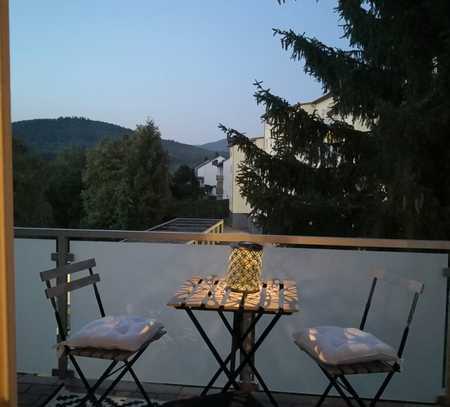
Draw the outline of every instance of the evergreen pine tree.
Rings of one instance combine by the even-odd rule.
[[[275,35],[280,37],[283,48],[291,52],[292,59],[304,62],[305,71],[322,83],[324,92],[330,92],[334,101],[331,117],[326,120],[304,111],[300,105],[291,105],[257,83],[256,100],[266,108],[262,117],[272,128],[274,151],[272,155],[260,150],[240,132],[221,126],[232,142],[237,144],[247,154],[238,179],[243,193],[253,208],[254,216],[265,232],[450,239],[450,183],[445,179],[450,170],[450,30],[450,2],[446,0],[339,0],[335,9],[343,22],[344,36],[349,40],[349,50],[330,47],[316,39],[290,31],[274,30]],[[358,131],[343,122],[343,118],[362,120],[371,131]]]

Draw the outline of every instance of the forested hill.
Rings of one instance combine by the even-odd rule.
[[[37,119],[14,122],[12,126],[14,136],[20,138],[25,144],[36,152],[47,157],[52,157],[62,150],[68,147],[73,146],[88,148],[92,147],[105,138],[119,138],[133,133],[131,129],[104,122],[91,120],[83,118],[67,117],[55,119]]]
[[[55,157],[57,153],[69,147],[74,146],[86,148],[90,148],[94,146],[103,139],[108,138],[116,139],[133,133],[133,130],[113,124],[84,118],[74,117],[65,117],[56,119],[38,119],[19,121],[13,123],[13,133],[15,137],[19,137],[25,144],[37,153],[49,159]],[[216,153],[213,151],[191,145],[185,144],[170,140],[163,140],[162,141],[163,148],[168,152],[170,160],[170,166],[172,170],[176,169],[179,165],[185,164],[192,167],[206,159],[214,157]]]

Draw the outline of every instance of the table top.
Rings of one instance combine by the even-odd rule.
[[[194,276],[183,284],[167,305],[179,309],[214,310],[233,311],[235,312],[241,310],[252,312],[260,312],[272,314],[278,313],[287,314],[291,314],[298,311],[297,305],[298,301],[296,281],[290,280],[278,280],[276,279],[264,281],[259,292],[248,294],[233,292],[227,288],[224,279],[216,277],[206,278]]]

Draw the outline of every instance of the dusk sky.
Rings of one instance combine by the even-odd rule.
[[[329,45],[345,47],[337,15],[333,11],[336,1],[292,0],[281,6],[274,0],[132,0],[64,0],[15,0],[10,2],[11,17],[12,95],[13,120],[67,116],[80,116],[113,123],[132,128],[150,118],[160,127],[163,138],[194,144],[214,141],[225,136],[216,126],[221,122],[253,136],[262,135],[261,108],[255,104],[253,80],[261,80],[276,93],[292,102],[312,100],[322,94],[321,86],[303,72],[302,63],[292,61],[288,52],[282,50],[279,39],[272,36],[272,27],[290,29],[316,37]]]

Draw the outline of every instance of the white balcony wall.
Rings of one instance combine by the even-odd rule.
[[[443,364],[446,293],[446,283],[441,270],[448,265],[448,256],[443,254],[282,248],[267,247],[264,254],[264,277],[291,278],[297,281],[300,299],[300,312],[292,316],[283,317],[256,356],[256,364],[271,390],[306,393],[320,393],[326,384],[317,367],[292,343],[292,333],[302,327],[331,324],[358,327],[370,285],[368,274],[371,268],[380,267],[391,273],[425,282],[425,291],[419,303],[404,358],[404,372],[395,376],[384,396],[388,399],[433,402],[441,392]],[[178,244],[122,243],[104,242],[71,242],[71,249],[77,261],[95,256],[102,280],[99,286],[107,314],[139,314],[160,319],[167,326],[168,333],[163,339],[151,345],[139,362],[136,370],[144,380],[154,382],[205,385],[218,367],[216,362],[184,311],[171,309],[165,305],[183,281],[194,275],[224,275],[229,249],[225,246],[195,246]],[[393,345],[398,345],[412,296],[400,287],[379,284],[373,303],[373,313],[369,316],[367,329]],[[72,328],[77,329],[84,323],[98,315],[92,290],[84,289],[73,293],[71,300]],[[215,312],[197,312],[201,322],[220,352],[226,355],[230,344],[228,334]],[[355,380],[363,395],[371,396],[381,378],[364,378]],[[100,365],[87,359],[83,364],[88,367],[89,375],[94,377],[100,373]],[[260,333],[270,317],[266,317],[259,328]],[[52,314],[46,310],[45,317],[51,320]]]
[[[15,239],[15,274],[16,296],[16,339],[17,371],[21,372],[51,375],[52,369],[57,367],[57,357],[53,347],[56,342],[56,323],[51,305],[44,292],[45,287],[40,279],[39,272],[54,267],[55,263],[50,260],[51,253],[55,251],[55,240]]]

